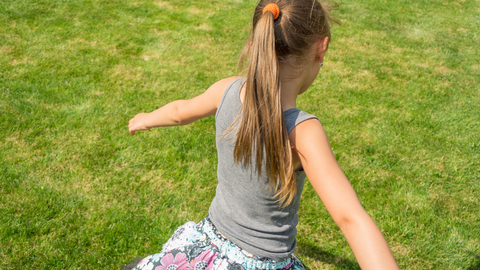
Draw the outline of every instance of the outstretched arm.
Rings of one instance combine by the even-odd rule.
[[[294,148],[294,152],[299,159],[313,187],[321,199],[330,214],[345,236],[356,257],[359,264],[362,269],[399,269],[386,241],[379,229],[375,223],[361,205],[356,194],[348,180],[339,166],[333,154],[325,132],[320,122],[315,119],[309,119],[296,126],[289,135]]]
[[[150,113],[141,113],[137,115],[129,121],[129,131],[131,135],[135,135],[135,131],[146,130],[156,127],[176,126],[181,125],[186,125],[202,118],[210,116],[215,114],[224,92],[230,83],[234,81],[237,77],[230,77],[217,82],[210,87],[202,94],[189,100],[180,100],[174,101]]]

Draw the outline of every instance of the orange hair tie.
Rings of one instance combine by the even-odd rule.
[[[276,4],[272,3],[271,3],[267,5],[266,5],[263,10],[263,14],[264,14],[269,11],[270,12],[273,14],[274,18],[274,20],[278,18],[280,12],[279,8]]]

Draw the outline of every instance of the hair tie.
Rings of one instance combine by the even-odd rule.
[[[269,11],[270,12],[273,14],[274,18],[274,20],[278,18],[280,11],[278,6],[274,3],[269,3],[271,4],[266,5],[263,10],[263,14],[264,14]]]

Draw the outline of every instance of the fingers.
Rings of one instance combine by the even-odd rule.
[[[133,120],[132,118],[129,122],[128,129],[129,133],[133,136],[135,134],[135,130],[133,129],[132,120]]]
[[[139,114],[138,114],[133,118],[129,120],[128,129],[129,129],[129,133],[133,136],[135,135],[135,131],[139,130],[143,130],[147,129],[143,127],[143,117],[145,114],[146,113],[141,113]]]
[[[129,120],[128,128],[129,130],[129,132],[133,137],[135,133],[134,124],[136,116],[135,117]]]

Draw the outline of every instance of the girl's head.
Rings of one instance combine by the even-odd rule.
[[[288,57],[293,56],[297,61],[305,61],[308,57],[313,45],[318,41],[328,37],[328,40],[332,40],[330,32],[331,22],[339,22],[329,14],[335,6],[321,3],[316,0],[261,0],[255,8],[252,21],[252,27],[249,38],[242,52],[240,64],[242,65],[246,57],[260,53],[267,54],[274,57],[277,63],[285,61]],[[272,12],[264,12],[264,8],[271,3],[276,4],[280,11],[278,16],[275,20]],[[263,48],[269,50],[261,52]]]
[[[255,9],[253,17],[253,26],[251,34],[252,42],[254,42],[255,38],[260,39],[262,35],[271,34],[272,30],[275,37],[275,51],[277,58],[281,61],[288,56],[305,57],[312,45],[317,41],[326,37],[330,38],[330,23],[335,20],[329,13],[332,7],[314,0],[264,0],[259,3]],[[273,16],[272,12],[263,12],[264,7],[270,3],[273,3],[277,5],[280,11],[278,18],[272,22]]]
[[[288,63],[301,68],[306,61],[316,57],[325,52],[312,52],[313,44],[330,39],[330,26],[333,19],[329,13],[332,7],[320,3],[316,0],[261,0],[255,9],[252,22],[253,26],[248,40],[242,52],[240,59],[240,68],[244,62],[248,62],[248,67],[244,101],[242,109],[242,115],[236,138],[234,154],[235,161],[250,164],[251,157],[255,154],[256,166],[260,175],[264,161],[270,185],[275,188],[275,195],[283,206],[290,204],[296,193],[295,175],[293,169],[291,150],[281,103],[280,63]],[[264,8],[271,3],[277,4],[280,13],[276,19],[271,11],[263,12]]]

